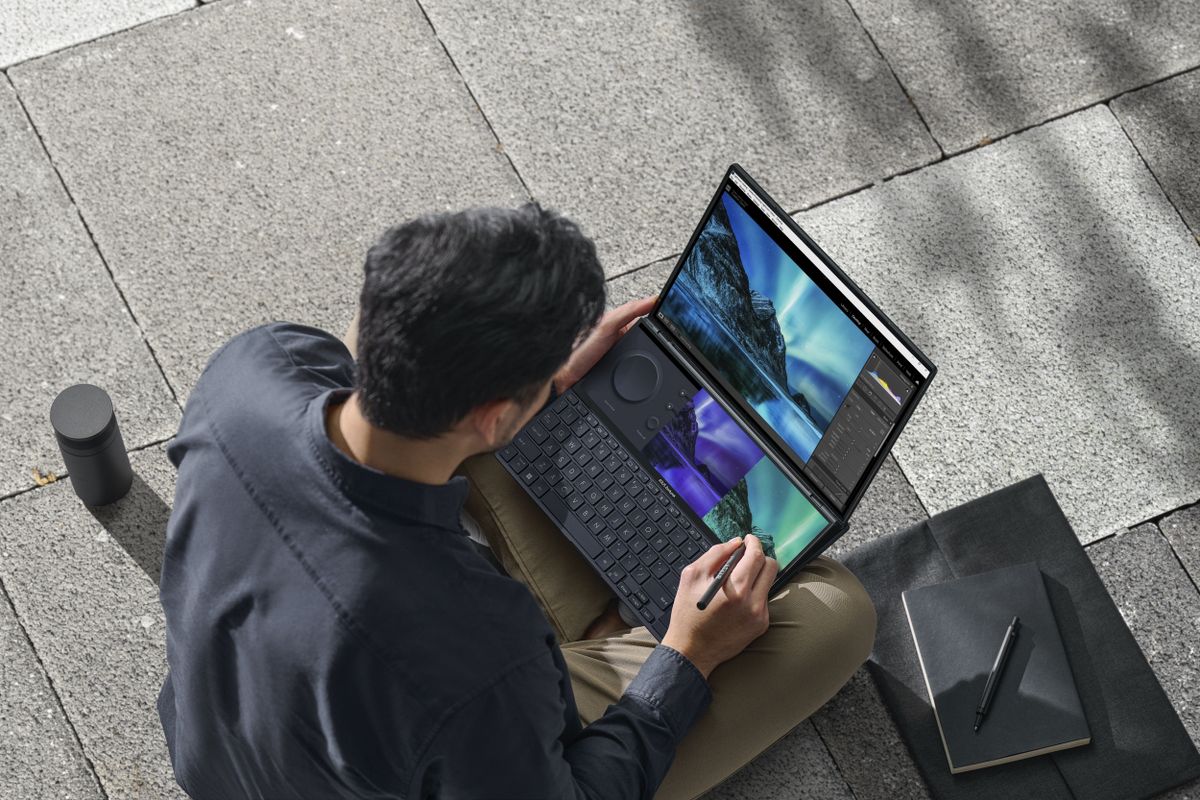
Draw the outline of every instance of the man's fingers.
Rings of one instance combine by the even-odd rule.
[[[696,574],[706,581],[711,579],[742,541],[741,536],[727,541],[713,545],[690,565]]]
[[[763,566],[765,559],[761,544],[755,535],[747,535],[745,541],[747,546],[745,553],[734,568],[726,584],[726,588],[736,595],[743,595],[750,590]]]
[[[750,595],[756,603],[765,603],[771,586],[778,574],[779,568],[778,561],[774,558],[766,557],[763,566],[750,590]]]
[[[644,316],[652,309],[657,297],[648,297],[642,299],[627,302],[607,313],[604,319],[605,326],[612,330],[624,330],[640,317]]]

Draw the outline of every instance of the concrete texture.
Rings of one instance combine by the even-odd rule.
[[[929,794],[865,666],[857,671],[844,688],[812,717],[812,721],[857,800],[925,800]]]
[[[670,276],[678,260],[677,256],[656,262],[647,266],[611,279],[606,283],[609,306],[616,306],[629,301],[657,295]]]
[[[0,67],[4,67],[128,28],[155,18],[195,6],[194,0],[107,0],[103,3],[92,0],[5,0],[3,7],[3,22],[0,26]]]
[[[211,5],[9,71],[118,281],[181,397],[185,396],[216,346],[242,329],[270,319],[292,319],[341,333],[353,315],[366,248],[384,229],[418,213],[479,204],[513,205],[525,199],[522,189],[421,13],[411,1],[374,0],[339,6],[319,0],[245,0]]]
[[[1160,520],[1158,525],[1193,582],[1200,586],[1200,506],[1193,507],[1178,511]]]
[[[1200,294],[1200,250],[1107,108],[1101,105],[812,210],[797,219],[941,369],[892,453],[929,512],[936,513],[1041,471],[1085,543],[1200,498],[1200,433],[1191,410],[1200,388],[1200,327],[1194,310]]]
[[[855,10],[929,125],[935,138],[950,153],[1084,107],[1200,63],[1200,3],[1145,0],[1094,0],[1084,3],[1033,0],[1017,3],[955,2],[944,0],[850,0]]]
[[[49,486],[0,502],[0,577],[82,743],[108,798],[183,798],[174,782],[154,704],[166,670],[163,616],[154,580],[146,573],[160,557],[174,475],[162,445],[134,454],[132,461],[137,478],[129,496],[95,515],[80,504],[65,482]]]
[[[1200,70],[1180,76],[1118,98],[1111,103],[1111,108],[1172,201],[1195,234],[1200,237],[1200,151],[1196,144],[1200,141]]]
[[[836,558],[873,539],[890,534],[927,518],[926,514],[917,495],[900,470],[893,457],[889,456],[884,461],[860,503],[850,516],[850,528],[828,551],[829,555]],[[907,434],[901,432],[901,440]]]
[[[137,328],[123,304],[9,83],[0,75],[0,232],[0,337],[4,341],[0,372],[0,496],[36,485],[32,469],[63,475],[64,467],[49,421],[49,407],[59,390],[84,381],[102,387],[112,396],[126,445],[133,448],[174,434],[180,414]]]
[[[427,0],[422,5],[533,196],[578,217],[597,242],[608,273],[616,274],[681,251],[729,162],[740,161],[789,211],[935,158],[940,155],[908,101],[844,1],[826,0],[804,4],[687,2],[597,4],[580,1],[547,4],[530,0],[498,4],[450,0]]]
[[[20,626],[13,610],[6,597],[0,595],[0,766],[0,798],[49,798],[102,800],[100,790],[31,646]]]
[[[1149,523],[1090,546],[1087,551],[1105,585],[1195,743],[1200,744],[1200,592],[1181,567],[1166,540],[1155,525]]]
[[[756,800],[851,800],[853,796],[840,776],[823,743],[810,723],[805,721],[748,765],[704,796],[705,800],[742,800],[749,798]]]

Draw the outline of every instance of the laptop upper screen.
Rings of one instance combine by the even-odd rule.
[[[906,349],[875,317],[742,180],[732,172],[660,303],[656,316],[725,389],[728,397],[757,422],[836,508],[842,511],[929,370]]]

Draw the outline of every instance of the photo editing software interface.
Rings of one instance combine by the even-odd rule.
[[[759,422],[774,444],[803,466],[803,474],[840,511],[844,511],[851,495],[922,383],[929,378],[929,371],[803,242],[736,174],[732,174],[658,310],[657,318],[736,401],[741,411]]]

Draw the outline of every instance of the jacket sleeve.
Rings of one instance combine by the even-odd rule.
[[[411,798],[576,798],[626,800],[630,798],[652,798],[672,762],[677,745],[712,700],[708,684],[690,661],[669,647],[658,644],[622,696],[599,718],[570,737],[565,735],[565,718],[570,683],[549,653],[516,666],[451,710],[431,739],[413,775]]]

